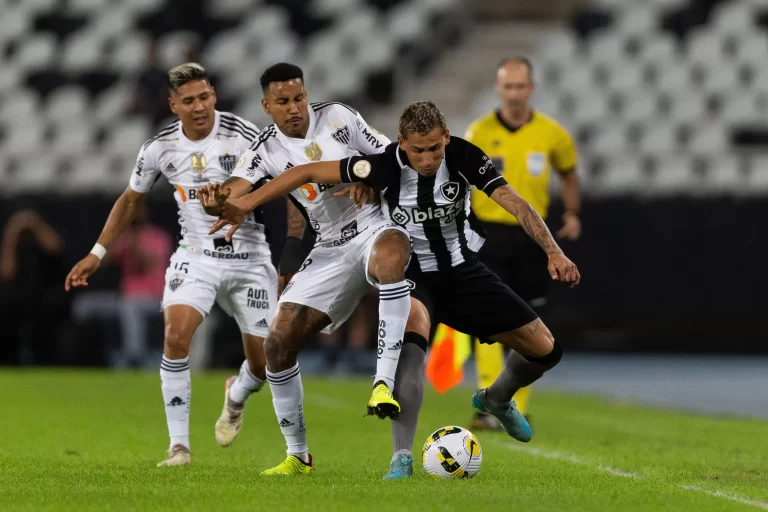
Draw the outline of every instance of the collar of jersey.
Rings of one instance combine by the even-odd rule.
[[[501,115],[501,112],[498,108],[495,112],[496,121],[497,120],[501,126],[511,133],[515,133],[523,128],[532,122],[536,113],[534,109],[530,109],[529,117],[522,125],[518,127],[514,127],[510,125],[505,121]]]
[[[406,153],[398,146],[396,149],[396,156],[399,166],[400,164],[401,169],[406,168],[412,169],[410,162]]]
[[[178,129],[180,140],[187,142],[191,144],[199,144],[204,143],[215,138],[219,129],[220,118],[220,114],[218,110],[215,110],[215,121],[211,131],[205,139],[194,141],[187,138],[183,131],[182,123],[180,121]]]
[[[305,146],[309,140],[310,141],[314,139],[314,131],[316,127],[316,115],[312,107],[310,105],[308,109],[309,125],[305,138],[295,138],[286,136],[280,129],[276,129],[277,136],[281,141],[288,144]]]

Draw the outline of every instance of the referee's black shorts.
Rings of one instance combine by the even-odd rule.
[[[535,307],[545,305],[550,279],[548,268],[548,259],[545,252],[527,235],[521,226],[482,222],[481,224],[486,233],[486,241],[478,254],[479,259],[492,271],[498,275],[504,283],[514,290],[524,300]]]
[[[411,297],[423,303],[428,310],[433,328],[440,322],[459,331],[479,338],[481,342],[492,343],[488,338],[493,335],[513,330],[525,325],[536,319],[537,315],[526,302],[501,281],[499,277],[478,261],[474,260],[445,271],[421,272],[418,263],[413,258],[406,272],[406,278],[412,282]]]

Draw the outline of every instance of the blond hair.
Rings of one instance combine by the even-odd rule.
[[[406,137],[411,133],[424,134],[428,133],[436,128],[440,128],[444,133],[447,128],[447,123],[444,116],[434,103],[426,101],[412,103],[406,107],[401,116],[399,122],[399,131],[401,136]]]
[[[210,84],[210,82],[208,74],[204,67],[198,63],[193,62],[189,62],[174,67],[167,73],[167,84],[170,89],[176,90],[183,85],[191,81],[204,80]]]

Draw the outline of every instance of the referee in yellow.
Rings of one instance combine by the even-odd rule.
[[[565,210],[562,227],[557,234],[560,239],[577,240],[581,233],[580,211],[581,197],[579,181],[576,173],[577,153],[572,137],[557,121],[545,114],[530,107],[529,100],[534,88],[532,63],[525,56],[504,59],[497,68],[496,89],[501,101],[501,108],[474,121],[468,129],[465,138],[478,146],[488,155],[510,185],[546,219],[550,200],[549,193],[550,179],[554,173],[561,180],[562,200]],[[475,190],[471,198],[473,211],[485,228],[488,239],[479,254],[481,260],[541,315],[547,301],[546,297],[549,279],[546,254],[525,233],[515,217],[506,212],[487,197]],[[479,389],[487,388],[503,369],[503,350],[500,344],[480,344],[475,340],[475,350]],[[502,427],[494,417],[480,413],[470,423],[471,429],[496,429]],[[530,389],[524,387],[514,397],[521,412],[526,413]]]

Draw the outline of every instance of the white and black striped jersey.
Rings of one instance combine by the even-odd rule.
[[[210,182],[223,182],[230,176],[248,148],[258,135],[257,126],[230,113],[215,111],[215,124],[210,134],[204,140],[192,141],[184,135],[180,120],[170,124],[142,146],[130,179],[130,187],[136,192],[147,193],[162,173],[175,188],[174,196],[179,207],[179,223],[181,227],[181,244],[217,261],[236,263],[255,262],[260,264],[271,259],[264,226],[261,222],[260,211],[253,214],[242,228],[237,231],[231,242],[226,242],[223,234],[207,235],[216,218],[206,214],[199,202],[196,191],[197,187]]]
[[[309,110],[309,128],[305,138],[292,138],[285,135],[274,125],[265,128],[245,156],[243,163],[236,168],[233,175],[255,183],[276,177],[292,167],[317,161],[333,161],[356,155],[380,154],[391,141],[370,127],[359,113],[342,103],[311,103]],[[341,246],[369,227],[372,221],[382,219],[380,206],[371,204],[359,208],[346,196],[336,198],[332,195],[340,186],[317,184],[306,184],[291,193],[291,197],[304,211],[311,226],[317,234],[316,245],[325,246]]]
[[[354,157],[342,160],[340,166],[341,178],[344,183],[361,182],[382,191],[382,211],[395,223],[406,228],[413,240],[413,253],[423,272],[446,270],[472,259],[485,240],[472,226],[473,217],[470,205],[470,194],[472,185],[489,195],[497,188],[506,184],[505,180],[498,172],[491,161],[480,148],[461,138],[451,137],[442,163],[436,174],[428,177],[420,175],[410,167],[406,154],[395,143],[388,146],[383,154],[365,157]]]

